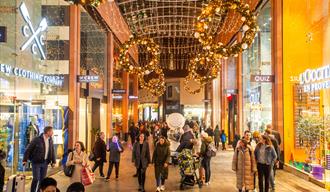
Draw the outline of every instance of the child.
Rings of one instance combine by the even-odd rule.
[[[226,150],[226,143],[227,137],[224,131],[225,130],[222,130],[221,137],[222,146],[222,150]]]

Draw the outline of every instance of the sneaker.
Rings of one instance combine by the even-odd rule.
[[[161,191],[160,187],[157,187],[156,192],[160,192]]]
[[[99,176],[103,178],[105,177],[103,173],[102,175]]]
[[[165,190],[165,186],[163,184],[160,188],[161,191],[164,191]]]
[[[207,186],[211,183],[208,182],[204,184],[206,185]]]
[[[107,183],[110,179],[110,177],[106,177],[105,180]]]

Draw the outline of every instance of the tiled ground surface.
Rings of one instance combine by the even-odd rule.
[[[211,167],[212,171],[211,184],[200,189],[196,186],[185,190],[190,192],[201,191],[214,191],[233,192],[237,191],[235,184],[236,181],[234,172],[231,169],[231,163],[233,151],[220,151],[216,157],[212,159]],[[97,177],[96,182],[91,186],[87,187],[87,192],[107,192],[122,191],[124,192],[137,191],[138,185],[137,178],[133,178],[132,176],[135,172],[135,168],[131,162],[131,150],[127,148],[122,157],[119,180],[114,180],[114,171],[110,182],[105,182],[103,178]],[[276,178],[276,192],[321,192],[325,190],[313,184],[284,171],[278,171]],[[179,185],[180,177],[178,167],[171,166],[170,169],[169,178],[166,183],[167,191],[179,191]],[[150,166],[147,171],[146,191],[155,191],[155,183],[153,166]],[[69,184],[69,178],[65,177],[61,172],[53,176],[58,181],[60,190],[65,192],[66,188]],[[99,175],[97,170],[96,175]],[[105,173],[107,169],[107,166],[106,166]]]

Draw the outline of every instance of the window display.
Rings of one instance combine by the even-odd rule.
[[[269,1],[261,10],[257,20],[260,30],[250,48],[243,52],[243,72],[242,70],[243,78],[243,130],[248,129],[252,131],[258,131],[263,132],[268,124],[272,123],[272,82],[262,81],[255,81],[253,77],[257,75],[272,75],[271,50],[272,52],[271,39],[271,2]]]

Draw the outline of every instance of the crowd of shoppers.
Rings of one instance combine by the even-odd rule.
[[[241,191],[245,191],[254,190],[256,186],[255,185],[256,175],[258,175],[258,186],[260,192],[268,192],[270,189],[275,192],[275,171],[278,166],[280,158],[280,149],[281,137],[277,131],[272,130],[271,125],[268,125],[263,135],[256,131],[253,134],[253,138],[251,138],[251,134],[249,130],[245,130],[243,138],[238,141],[234,152],[232,168],[236,173],[237,181],[237,188]]]

